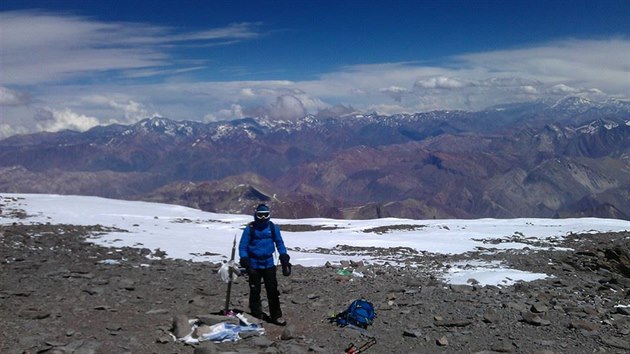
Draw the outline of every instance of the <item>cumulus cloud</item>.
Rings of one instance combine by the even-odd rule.
[[[468,86],[469,85],[460,80],[448,77],[433,77],[426,79],[422,79],[415,82],[414,86],[415,88],[432,89],[456,89]]]
[[[238,119],[246,117],[244,110],[242,106],[238,104],[233,104],[227,109],[221,109],[215,113],[207,114],[204,118],[205,121],[217,121]]]
[[[400,102],[402,101],[402,97],[411,93],[412,91],[408,89],[396,86],[391,86],[389,87],[380,89],[379,91],[383,93],[385,93],[391,96],[395,101]]]
[[[565,85],[566,84],[559,84],[551,87],[548,91],[549,92],[555,94],[563,95],[577,93],[581,90]]]
[[[609,39],[607,40],[569,40],[552,42],[541,45],[518,49],[468,54],[455,57],[471,67],[488,72],[514,73],[523,78],[533,78],[548,85],[565,84],[571,86],[577,84],[586,87],[602,88],[606,91],[628,92],[630,70],[627,59],[630,48],[630,41],[623,39]]]
[[[325,118],[330,117],[335,117],[342,116],[348,114],[357,113],[357,110],[351,106],[347,106],[339,104],[337,105],[318,110],[316,116]]]
[[[162,116],[157,112],[151,112],[146,106],[141,103],[137,102],[133,100],[129,100],[121,102],[110,100],[108,103],[111,107],[119,110],[123,112],[125,119],[125,123],[134,123],[146,118],[151,117]]]
[[[30,131],[28,129],[22,126],[18,125],[12,125],[6,124],[2,123],[4,124],[0,124],[0,139],[7,138],[7,137],[19,134],[26,134]]]
[[[0,86],[0,106],[20,106],[29,104],[31,100],[31,96],[29,94],[9,89],[10,88]]]
[[[262,109],[265,111],[264,114],[269,117],[274,119],[285,120],[294,120],[306,116],[307,112],[305,106],[299,98],[295,96],[291,95],[283,95],[278,97],[274,103],[267,107]]]
[[[206,75],[193,75],[184,73],[200,73],[206,66],[206,61],[175,57],[177,47],[193,45],[197,47],[221,45],[257,38],[263,35],[259,23],[242,23],[195,31],[185,31],[139,23],[109,23],[79,16],[30,11],[0,12],[0,61],[3,65],[0,77],[0,105],[2,109],[2,124],[34,131],[38,129],[86,129],[96,124],[131,123],[149,116],[158,115],[176,119],[205,120],[223,120],[257,115],[279,119],[298,119],[308,114],[337,111],[335,107],[350,107],[354,110],[387,114],[449,109],[479,110],[494,105],[544,98],[560,98],[566,95],[581,95],[600,98],[630,96],[630,70],[627,59],[630,48],[630,40],[620,38],[593,40],[567,40],[536,44],[522,48],[463,54],[434,60],[432,66],[422,62],[392,62],[339,67],[308,80],[293,81],[278,70],[273,80],[242,80],[247,71],[239,73],[238,80],[208,80]],[[3,132],[15,131],[5,127]],[[27,123],[23,117],[32,117]]]
[[[67,108],[59,111],[40,109],[35,120],[38,120],[37,127],[39,131],[55,132],[65,130],[85,131],[100,124],[97,118],[76,113]]]
[[[538,93],[538,89],[537,91],[536,87],[530,86],[521,86],[520,89],[521,92],[527,94],[534,95]]]

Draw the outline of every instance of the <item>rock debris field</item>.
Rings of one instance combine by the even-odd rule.
[[[365,353],[630,353],[630,232],[580,235],[568,235],[555,245],[569,249],[551,251],[513,250],[486,256],[520,270],[549,274],[548,278],[509,286],[482,286],[471,279],[468,285],[448,285],[435,276],[448,262],[484,258],[483,250],[462,255],[444,255],[424,254],[418,257],[416,266],[367,265],[353,262],[317,267],[294,266],[291,277],[278,276],[282,307],[288,324],[285,328],[260,322],[265,334],[245,333],[235,342],[212,342],[188,343],[175,339],[189,333],[191,322],[211,324],[235,320],[218,314],[225,306],[227,285],[217,273],[222,264],[173,260],[158,250],[127,248],[105,248],[85,241],[108,230],[105,226],[45,225],[27,225],[17,222],[0,228],[0,353],[343,353],[351,343],[358,347],[374,338],[375,342]],[[326,319],[343,310],[356,298],[364,298],[374,304],[378,316],[366,332],[335,326]],[[247,312],[248,286],[244,276],[233,281],[230,308]],[[364,276],[358,277],[337,272],[343,266]]]

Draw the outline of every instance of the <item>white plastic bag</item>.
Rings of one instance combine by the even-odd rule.
[[[235,265],[234,261],[227,261],[229,262],[223,264],[220,268],[218,272],[220,275],[222,280],[226,283],[230,281],[234,281],[236,280],[238,276],[239,268]],[[231,273],[231,280],[230,277],[230,269],[232,270]]]

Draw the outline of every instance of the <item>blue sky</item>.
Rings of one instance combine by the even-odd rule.
[[[294,119],[335,108],[339,112],[354,110],[386,114],[409,113],[440,109],[476,110],[498,104],[579,94],[593,99],[630,98],[630,1],[394,1],[157,1],[153,0],[103,1],[51,1],[2,0],[0,10],[0,138],[20,133],[66,129],[84,130],[99,124],[132,123],[154,114],[174,119],[213,121],[260,115],[280,119]]]

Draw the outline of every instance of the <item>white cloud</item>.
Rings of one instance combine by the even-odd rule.
[[[488,72],[513,73],[518,77],[535,79],[550,85],[565,84],[570,86],[577,85],[585,87],[596,87],[611,92],[623,92],[627,93],[630,86],[630,69],[628,65],[628,53],[630,53],[630,41],[625,39],[610,39],[608,40],[570,40],[553,42],[527,48],[461,55],[456,58],[471,67]]]
[[[0,106],[20,106],[28,104],[31,100],[31,96],[25,93],[14,90],[8,89],[10,88],[0,86]]]
[[[405,106],[390,104],[376,104],[368,107],[367,111],[371,113],[371,112],[375,112],[382,115],[390,115],[402,113],[414,113],[407,110]]]
[[[255,91],[251,88],[243,88],[241,91],[241,95],[245,97],[254,97],[257,95],[253,92]]]
[[[389,87],[380,89],[379,91],[383,93],[385,93],[391,96],[395,101],[400,102],[402,101],[402,97],[411,93],[412,91],[408,89],[396,86],[391,86]]]
[[[418,80],[414,85],[415,88],[432,89],[456,89],[464,87],[469,86],[469,85],[457,79],[446,77],[433,77],[431,78]]]
[[[26,134],[30,131],[28,129],[22,126],[18,125],[12,125],[6,124],[2,123],[4,124],[0,124],[0,139],[6,138],[13,135],[22,134]]]
[[[71,79],[81,75],[117,71],[127,71],[124,75],[140,77],[152,75],[174,74],[199,69],[198,66],[189,68],[165,69],[175,61],[168,53],[169,44],[181,44],[189,42],[207,44],[228,43],[254,38],[260,35],[257,31],[258,24],[247,23],[233,24],[226,27],[187,33],[176,33],[174,29],[138,23],[106,23],[83,17],[33,11],[9,11],[0,13],[0,31],[2,35],[0,60],[3,64],[3,74],[0,78],[0,85],[32,84]]]
[[[535,87],[531,86],[521,86],[520,88],[521,92],[525,93],[526,94],[534,95],[538,93],[538,91]]]
[[[111,100],[108,103],[111,107],[120,110],[124,113],[125,120],[125,124],[134,123],[146,118],[158,116],[162,116],[156,112],[151,113],[144,105],[133,100],[129,100],[124,102],[119,102]]]
[[[297,97],[292,95],[283,95],[278,97],[277,97],[275,102],[268,107],[264,109],[264,114],[271,118],[283,120],[292,120],[304,117],[307,113],[305,106],[301,100]]]
[[[556,41],[523,48],[464,54],[443,59],[439,66],[415,62],[394,62],[340,67],[309,80],[293,81],[278,71],[275,80],[255,81],[205,80],[201,72],[206,66],[206,60],[173,57],[176,48],[189,45],[204,46],[230,43],[261,37],[260,23],[233,24],[220,28],[183,32],[170,28],[139,23],[108,23],[78,16],[23,11],[19,12],[0,12],[0,60],[2,67],[0,78],[0,100],[3,124],[33,131],[67,126],[82,129],[94,124],[131,123],[148,116],[159,115],[175,119],[220,120],[260,115],[282,119],[294,119],[336,106],[352,107],[358,111],[375,111],[385,114],[447,109],[479,110],[492,105],[575,94],[601,98],[612,96],[630,98],[630,70],[627,59],[630,52],[630,40],[622,39]],[[44,106],[56,119],[41,121],[36,109]],[[239,66],[233,63],[221,63],[222,67]],[[167,77],[184,73],[176,79]],[[83,79],[74,83],[71,78]],[[29,122],[23,117],[34,117]]]
[[[207,121],[215,121],[228,120],[244,118],[245,116],[242,105],[237,104],[232,104],[229,109],[221,109],[215,113],[207,114],[204,120]]]
[[[40,111],[39,119],[40,121],[37,125],[39,131],[55,132],[68,129],[70,130],[85,131],[100,124],[97,118],[76,113],[67,108],[60,111],[52,110],[48,111],[44,110]]]
[[[548,91],[549,92],[554,94],[563,95],[578,93],[580,90],[577,89],[566,85],[564,84],[559,84],[551,87]]]

